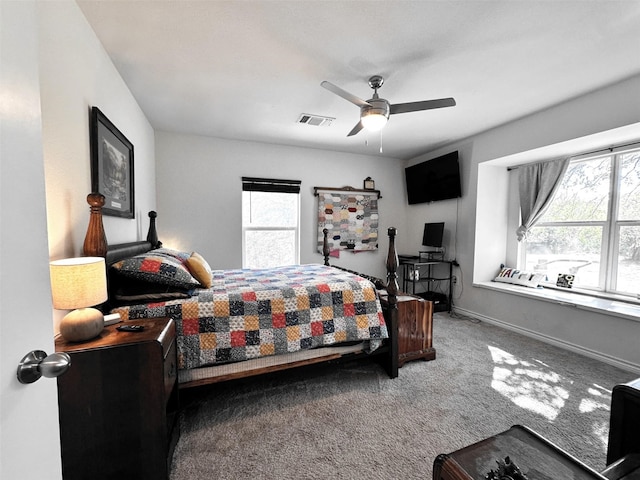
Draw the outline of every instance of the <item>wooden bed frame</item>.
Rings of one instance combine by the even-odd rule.
[[[357,357],[378,358],[390,377],[395,379],[398,375],[398,319],[397,294],[399,289],[397,279],[398,259],[395,247],[396,228],[392,227],[388,229],[389,245],[386,262],[387,280],[386,285],[381,280],[364,275],[367,279],[374,280],[378,288],[382,285],[386,291],[388,300],[384,302],[383,309],[389,337],[380,348],[370,354],[360,351],[343,354],[330,348],[326,349],[329,353],[318,356],[317,351],[312,358],[295,358],[282,363],[258,366],[249,369],[216,376],[212,378],[203,378],[180,383],[180,389],[241,378],[308,365],[331,361],[352,359]],[[158,239],[155,221],[157,215],[155,211],[149,211],[150,224],[146,240],[108,246],[102,222],[102,208],[105,198],[100,194],[92,193],[87,196],[87,201],[91,207],[89,224],[84,243],[84,255],[105,257],[106,263],[110,265],[122,259],[161,247],[162,243]],[[324,228],[324,238],[323,247],[324,265],[329,266],[328,230]]]

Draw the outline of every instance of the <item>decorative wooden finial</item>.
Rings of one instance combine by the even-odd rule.
[[[330,263],[329,264],[330,249],[328,243],[328,232],[329,232],[327,228],[323,228],[323,249],[324,265],[329,267]]]
[[[395,237],[398,230],[394,227],[390,227],[388,230],[389,244],[388,256],[386,261],[387,277],[387,285],[388,301],[391,308],[396,308],[397,300],[397,295],[399,288],[397,281],[398,257],[395,248]]]
[[[105,257],[107,250],[107,241],[102,220],[102,208],[105,203],[105,199],[104,195],[95,192],[87,195],[87,202],[90,206],[90,215],[88,228],[83,247],[83,255],[88,256]]]
[[[150,223],[147,238],[146,240],[151,244],[152,248],[161,248],[162,243],[158,241],[158,237],[156,228],[156,224],[155,222],[158,214],[154,211],[149,211],[148,215],[150,219]]]

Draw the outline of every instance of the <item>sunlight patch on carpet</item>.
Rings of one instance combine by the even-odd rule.
[[[562,378],[557,373],[547,369],[542,363],[533,363],[525,360],[521,360],[509,353],[496,347],[488,346],[495,365],[491,384],[492,388],[521,408],[537,413],[552,421],[557,417],[569,396],[569,392],[561,386]]]
[[[579,406],[580,413],[591,413],[597,410],[600,410],[608,412],[610,411],[609,399],[610,397],[606,395],[607,390],[594,384],[594,387],[588,389],[586,393],[592,397],[581,399]],[[595,437],[597,437],[602,445],[606,448],[608,444],[608,422],[594,422],[592,426],[592,430]]]

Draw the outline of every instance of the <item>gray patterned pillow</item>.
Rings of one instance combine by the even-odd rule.
[[[178,258],[154,250],[152,251],[122,260],[113,264],[111,268],[115,270],[118,274],[128,278],[146,282],[159,284],[186,289],[198,288],[200,284],[190,273],[182,261]]]

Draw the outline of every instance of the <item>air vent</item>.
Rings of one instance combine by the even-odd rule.
[[[329,127],[336,118],[307,114],[302,113],[298,119],[298,123],[300,123],[315,126]]]

